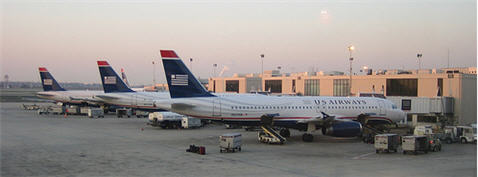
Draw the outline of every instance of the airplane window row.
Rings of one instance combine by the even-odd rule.
[[[272,109],[313,109],[316,107],[310,106],[232,106],[231,109]],[[375,106],[328,106],[327,108],[330,109],[376,109],[379,107]],[[323,109],[325,109],[326,108],[324,105]],[[317,109],[320,109],[320,107],[317,107]]]
[[[314,107],[312,106],[232,106],[231,109],[314,109]]]
[[[328,106],[328,109],[376,109],[379,107],[375,106]]]

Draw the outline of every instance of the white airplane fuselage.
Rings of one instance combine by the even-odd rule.
[[[155,110],[155,109],[159,110],[162,109],[158,107],[155,101],[157,100],[161,100],[170,99],[169,93],[167,92],[121,92],[117,93],[106,93],[95,96],[108,104],[124,107],[134,108],[141,109],[148,109]]]
[[[101,100],[95,98],[95,96],[100,94],[104,94],[104,92],[102,91],[94,91],[74,90],[69,90],[67,91],[47,91],[37,92],[38,97],[63,103],[68,104],[82,104],[86,103],[93,104],[91,103],[96,104],[95,101],[99,101]]]
[[[290,123],[305,122],[309,119],[313,119],[321,116],[321,112],[333,115],[338,119],[347,120],[355,120],[360,115],[365,115],[369,116],[369,120],[385,121],[391,123],[400,121],[405,118],[405,113],[397,108],[393,103],[386,99],[367,97],[316,97],[306,96],[302,97],[288,96],[283,97],[246,95],[247,96],[233,96],[229,97],[225,96],[209,97],[181,98],[171,99],[171,111],[186,115],[207,119],[238,122],[239,121],[259,121],[261,116],[268,114],[275,114],[274,119],[275,122],[286,122]]]

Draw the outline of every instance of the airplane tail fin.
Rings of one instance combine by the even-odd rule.
[[[118,92],[135,92],[129,88],[123,81],[108,63],[107,61],[97,61],[98,66],[101,77],[101,79],[104,90],[105,93]]]
[[[39,71],[42,83],[43,89],[45,91],[65,91],[65,89],[61,87],[58,83],[50,73],[45,67],[39,67]]]
[[[189,70],[180,58],[176,54],[173,50],[160,50],[167,81],[170,93],[171,98],[177,98],[200,97],[213,97],[215,96],[208,92]]]

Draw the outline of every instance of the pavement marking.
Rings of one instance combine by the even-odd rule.
[[[362,154],[364,155],[357,156],[351,159],[357,160],[370,155],[375,154],[375,152],[369,152],[371,153]]]

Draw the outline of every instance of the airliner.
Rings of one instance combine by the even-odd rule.
[[[382,98],[366,97],[338,97],[316,96],[285,96],[281,97],[273,96],[245,96],[221,97],[208,92],[193,75],[183,62],[173,50],[160,50],[171,99],[158,102],[168,102],[160,105],[168,105],[171,111],[181,114],[204,119],[216,120],[231,124],[250,125],[260,125],[270,121],[276,127],[282,127],[281,135],[290,135],[289,128],[307,132],[302,135],[302,140],[308,142],[313,141],[312,132],[318,129],[322,129],[323,134],[338,137],[350,137],[359,136],[362,131],[362,124],[357,121],[360,117],[367,117],[369,122],[382,123],[392,123],[400,121],[405,118],[405,113],[399,109],[390,101]]]
[[[104,90],[104,94],[95,95],[95,97],[100,99],[109,104],[124,107],[132,108],[151,112],[158,111],[164,111],[164,109],[159,108],[155,102],[155,100],[162,100],[170,98],[168,92],[138,92],[131,89],[124,81],[124,79],[120,78],[114,70],[107,61],[97,61],[102,83]]]
[[[39,71],[42,83],[43,89],[44,91],[40,92],[36,92],[38,97],[50,100],[67,105],[98,105],[101,100],[95,99],[94,96],[99,94],[103,94],[105,92],[101,91],[67,90],[60,86],[56,80],[45,67],[39,67]]]
[[[169,92],[139,92],[132,89],[124,82],[125,79],[120,78],[118,74],[114,70],[107,61],[97,61],[103,87],[105,93],[96,95],[95,94],[95,98],[99,98],[106,103],[114,105],[123,107],[127,107],[151,112],[168,110],[170,109],[169,105],[162,105],[161,109],[156,102],[170,99]],[[228,97],[239,95],[255,95],[253,94],[242,94],[222,93],[217,96]]]

